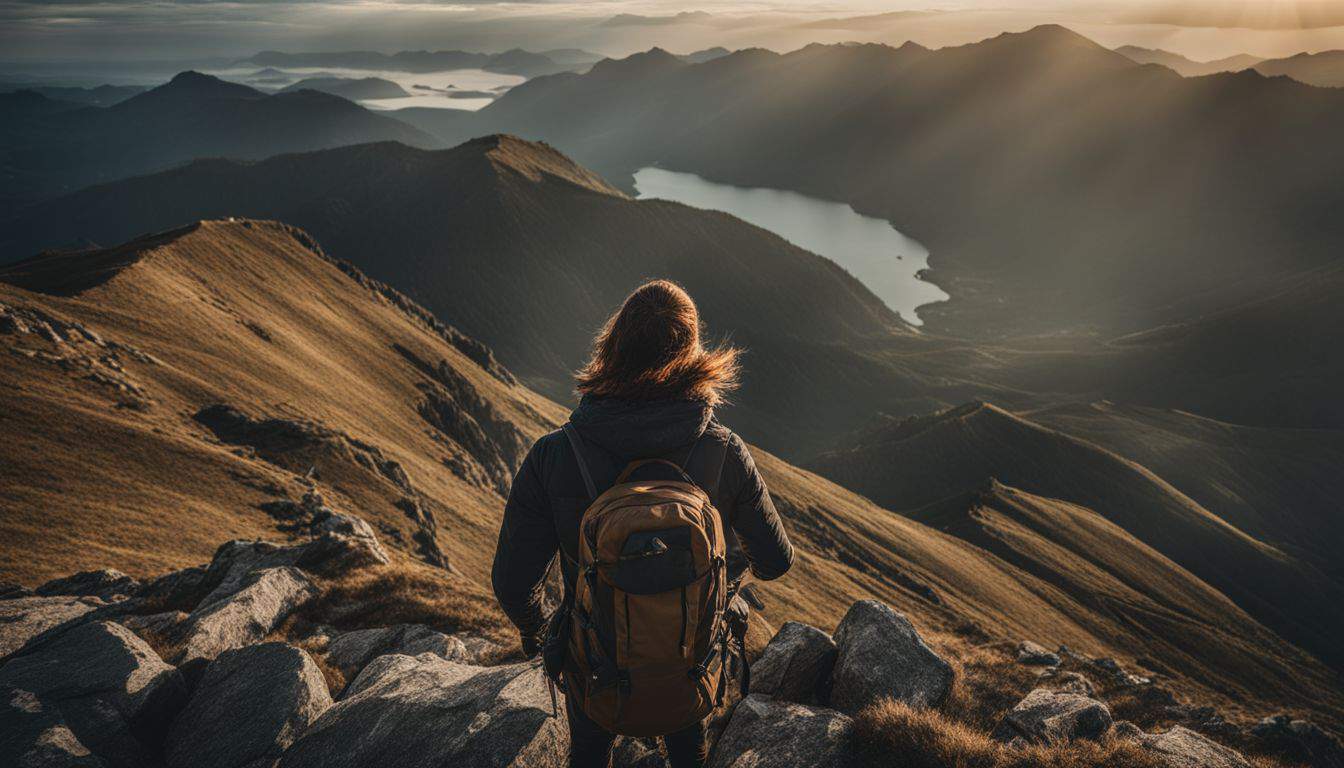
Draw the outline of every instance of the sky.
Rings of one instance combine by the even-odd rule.
[[[293,51],[440,49],[494,50],[581,47],[605,55],[622,55],[656,45],[683,52],[718,44],[731,48],[757,45],[784,51],[810,42],[871,41],[898,44],[910,39],[932,47],[960,44],[1048,22],[1062,23],[1107,45],[1135,44],[1167,48],[1195,58],[1213,58],[1244,52],[1270,57],[1344,47],[1344,0],[906,0],[710,0],[693,4],[663,0],[601,0],[585,2],[489,2],[473,0],[313,0],[308,2],[261,0],[0,0],[0,58],[7,71],[61,62],[157,62],[241,58],[266,48]],[[907,17],[817,28],[817,21],[911,10]],[[618,13],[643,17],[610,22]]]

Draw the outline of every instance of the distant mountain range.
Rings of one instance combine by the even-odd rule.
[[[930,247],[931,278],[953,298],[923,312],[928,330],[981,339],[1068,334],[1088,338],[1136,331],[1235,304],[1263,283],[1328,263],[1344,245],[1344,219],[1328,212],[1344,208],[1344,188],[1335,181],[1344,171],[1344,91],[1317,88],[1252,72],[1186,79],[1162,67],[1144,66],[1061,27],[1048,26],[955,48],[929,50],[916,45],[813,45],[786,55],[750,49],[695,65],[661,50],[600,62],[587,73],[537,78],[513,89],[486,108],[445,125],[439,133],[449,143],[496,130],[548,141],[622,186],[640,166],[654,164],[732,184],[790,189],[850,203],[863,213],[881,216]]]
[[[1324,87],[1344,87],[1344,51],[1327,51],[1315,53],[1300,53],[1286,58],[1268,59],[1242,54],[1212,61],[1198,62],[1168,51],[1130,46],[1123,46],[1114,50],[1139,63],[1156,63],[1167,67],[1186,77],[1200,76],[1226,72],[1235,72],[1252,69],[1268,77],[1286,76],[1303,83]]]
[[[601,59],[600,55],[574,49],[562,49],[537,53],[517,48],[500,53],[490,54],[455,50],[433,51],[402,51],[394,54],[366,51],[295,53],[265,51],[243,60],[239,63],[284,69],[321,67],[416,72],[433,72],[460,69],[482,69],[487,71],[531,77],[583,68]]]
[[[88,88],[84,87],[54,86],[35,84],[11,83],[0,83],[0,94],[5,94],[20,90],[34,92],[54,101],[89,106],[110,106],[130,98],[149,89],[143,86],[123,85],[102,85]]]
[[[168,83],[108,107],[64,108],[22,93],[0,96],[0,110],[9,115],[0,129],[0,154],[6,174],[5,194],[0,209],[94,184],[159,170],[200,157],[261,158],[279,153],[338,146],[371,141],[393,140],[419,146],[435,146],[438,140],[404,123],[369,111],[345,99],[311,90],[268,95],[251,88],[194,72],[181,73]]]

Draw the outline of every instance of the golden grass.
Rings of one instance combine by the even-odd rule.
[[[855,717],[852,747],[859,764],[868,768],[1076,768],[1160,768],[1161,763],[1135,744],[1111,738],[1096,742],[1081,742],[1052,746],[1032,746],[1022,749],[1008,748],[990,738],[985,732],[956,721],[937,710],[917,709],[893,700],[885,700],[864,709]]]
[[[328,625],[344,630],[405,624],[422,624],[447,634],[462,633],[484,637],[495,642],[511,646],[517,643],[516,634],[491,596],[468,581],[429,567],[412,564],[393,564],[386,567],[367,569],[332,579],[317,581],[322,593],[298,611],[289,621]]]

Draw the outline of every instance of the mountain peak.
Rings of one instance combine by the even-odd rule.
[[[686,62],[681,58],[660,47],[655,46],[647,51],[633,54],[623,59],[606,58],[593,65],[589,74],[617,75],[632,75],[643,76],[687,66]]]
[[[527,141],[511,134],[494,134],[477,138],[463,144],[459,149],[466,151],[477,150],[489,159],[496,169],[508,169],[534,182],[540,182],[546,177],[558,179],[596,192],[623,197],[623,193],[610,185],[598,175],[579,165],[547,143]]]
[[[130,100],[128,102],[147,97],[158,98],[167,95],[197,98],[261,98],[266,95],[248,86],[223,80],[217,77],[192,70],[188,70],[177,74],[167,83]]]

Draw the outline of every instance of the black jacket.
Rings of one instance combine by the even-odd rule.
[[[667,458],[684,465],[687,474],[708,493],[722,516],[727,537],[729,573],[734,579],[749,567],[755,577],[766,580],[780,577],[792,566],[794,553],[763,480],[743,440],[715,419],[711,407],[692,401],[638,401],[585,397],[569,419],[581,438],[585,457],[599,494],[613,484],[617,475],[630,461],[643,458]],[[514,480],[505,511],[492,571],[493,588],[499,603],[528,645],[543,629],[542,591],[546,571],[558,548],[563,548],[562,566],[566,590],[573,588],[575,575],[572,565],[578,554],[579,520],[591,501],[571,445],[562,429],[540,438],[530,450]]]

